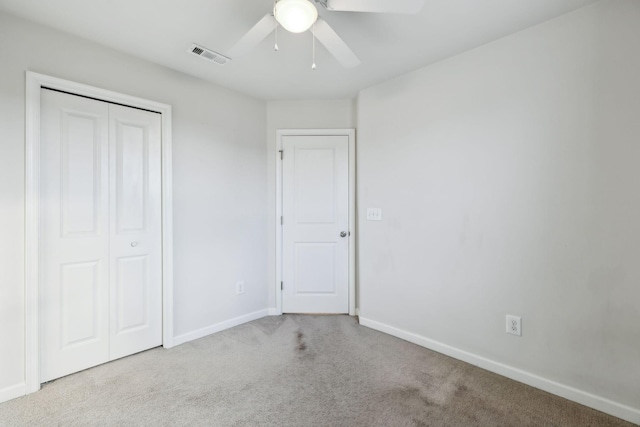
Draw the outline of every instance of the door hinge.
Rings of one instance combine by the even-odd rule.
[[[283,158],[283,150],[279,150],[281,161]]]
[[[283,216],[281,216],[281,225],[283,225]]]
[[[281,280],[281,290],[283,290],[283,283]]]

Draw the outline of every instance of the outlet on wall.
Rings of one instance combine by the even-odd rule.
[[[506,332],[518,336],[522,336],[522,321],[521,317],[510,315],[506,315]]]
[[[240,281],[236,283],[236,294],[239,295],[244,293],[245,291],[245,283],[242,281]]]

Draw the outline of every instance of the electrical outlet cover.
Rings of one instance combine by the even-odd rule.
[[[236,294],[239,295],[244,293],[245,289],[245,283],[243,282],[237,282],[236,285]]]
[[[510,315],[506,315],[506,332],[518,336],[522,336],[522,321],[521,317]]]

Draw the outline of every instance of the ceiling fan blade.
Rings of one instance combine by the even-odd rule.
[[[352,68],[357,66],[362,62],[355,54],[328,24],[327,22],[320,18],[319,17],[311,30],[313,34],[319,42],[323,44],[328,51],[346,68]]]
[[[227,53],[232,59],[243,55],[249,52],[259,44],[270,34],[275,30],[277,23],[273,15],[267,14],[242,37]]]
[[[326,9],[334,11],[368,12],[381,13],[416,14],[421,10],[424,4],[424,0],[326,0]]]

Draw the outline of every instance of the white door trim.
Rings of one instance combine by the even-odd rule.
[[[291,135],[300,136],[347,136],[349,147],[349,230],[350,234],[349,241],[349,315],[354,316],[356,312],[356,281],[355,247],[356,235],[355,237],[356,205],[355,191],[356,187],[356,164],[355,160],[356,152],[355,129],[279,129],[276,133],[276,142],[277,146],[276,155],[276,259],[276,313],[282,315],[282,291],[281,287],[282,277],[282,263],[283,259],[282,252],[283,243],[281,217],[283,213],[282,194],[283,165],[281,156],[282,144],[282,137]]]
[[[118,104],[154,111],[162,114],[162,159],[162,262],[163,312],[163,347],[168,348],[173,347],[173,265],[172,188],[172,110],[170,105],[147,100],[37,73],[26,71],[26,99],[25,206],[25,343],[25,372],[26,394],[40,390],[39,315],[40,210],[39,204],[40,194],[40,123],[41,89],[44,87]]]

